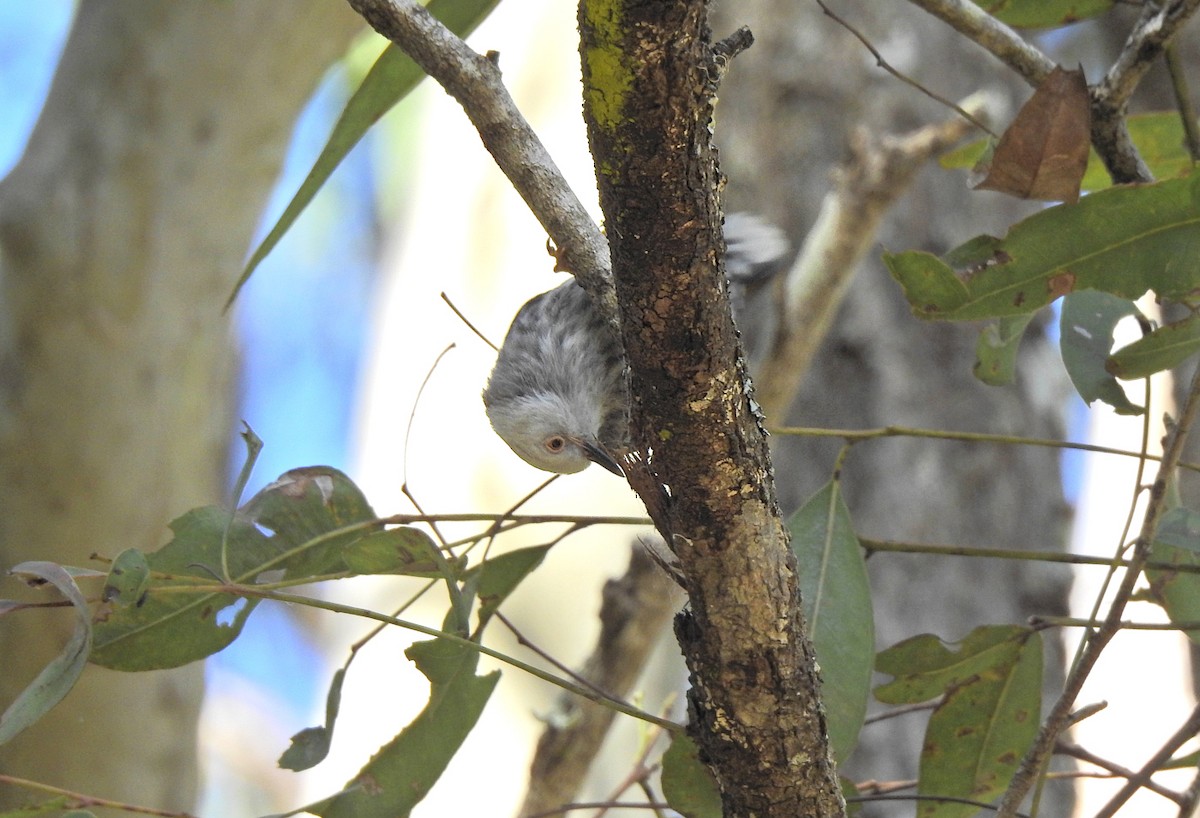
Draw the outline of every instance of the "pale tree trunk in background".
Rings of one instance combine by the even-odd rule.
[[[899,133],[949,118],[950,112],[883,72],[858,42],[812,3],[747,2],[727,5],[714,30],[718,38],[745,22],[756,33],[756,45],[736,60],[722,86],[716,134],[729,184],[726,210],[753,209],[786,225],[792,237],[804,236],[830,183],[829,172],[845,155],[850,130],[863,123],[876,133]],[[1061,435],[1066,381],[1054,348],[1035,326],[1023,346],[1016,387],[985,387],[971,375],[977,327],[923,323],[914,318],[874,252],[859,271],[835,325],[786,420],[795,425],[852,428],[893,424],[1053,438]],[[858,533],[864,537],[1000,547],[1061,549],[1069,511],[1062,498],[1057,453],[1052,450],[893,439],[856,446],[844,468],[846,495]],[[1065,613],[1069,571],[1010,562],[880,554],[869,560],[879,648],[924,631],[957,640],[979,623],[1022,623],[1030,613]],[[835,11],[867,35],[895,66],[950,99],[959,100],[982,88],[993,89],[1012,102],[1012,112],[1032,92],[979,48],[906,3],[839,0]],[[997,194],[969,191],[964,174],[929,168],[886,220],[879,239],[889,250],[922,249],[940,252],[981,232],[998,234],[1031,209]],[[926,715],[916,714],[866,727],[847,775],[884,780],[914,778]],[[775,439],[775,458],[781,502],[788,513],[829,478],[840,442]],[[1045,815],[1068,815],[1066,790],[1051,788],[1041,806]],[[912,815],[913,804],[867,806],[864,815]],[[1049,682],[1058,688],[1060,649],[1050,637]]]
[[[222,500],[231,437],[235,355],[228,316],[221,313],[276,175],[295,120],[319,78],[363,25],[349,9],[337,2],[92,0],[82,3],[45,108],[22,161],[0,187],[0,412],[0,567],[38,558],[83,566],[92,552],[113,555],[129,545],[151,550],[165,542],[167,522],[190,507]],[[63,705],[0,751],[0,771],[106,797],[177,810],[192,808],[196,789],[195,732],[203,670],[196,665],[174,672],[123,674],[90,667]],[[6,704],[62,646],[70,622],[64,612],[6,617],[0,630],[0,700]],[[27,794],[0,787],[0,808],[24,802]]]

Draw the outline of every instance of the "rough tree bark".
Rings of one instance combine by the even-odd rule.
[[[235,355],[227,316],[221,313],[280,165],[293,123],[322,73],[343,52],[362,22],[339,3],[280,0],[156,3],[133,0],[85,0],[80,7],[46,104],[22,160],[0,187],[0,554],[0,567],[35,558],[85,565],[92,551],[112,556],[125,547],[158,548],[167,532],[164,523],[188,508],[222,499],[230,438]],[[195,733],[203,670],[196,665],[179,671],[128,675],[91,667],[62,705],[0,752],[0,772],[111,798],[176,810],[192,808],[196,787]],[[60,612],[6,618],[0,631],[0,702],[7,703],[60,648],[70,623]],[[15,788],[2,787],[0,809],[22,803],[27,796]]]
[[[776,498],[765,435],[748,396],[740,349],[730,317],[718,252],[721,180],[711,139],[711,103],[725,63],[710,43],[706,3],[585,3],[580,4],[585,111],[612,257],[624,342],[631,375],[631,478],[677,558],[690,605],[677,619],[676,632],[690,671],[689,730],[719,782],[726,816],[837,816],[844,811],[830,760],[812,648],[804,632],[793,560]]]

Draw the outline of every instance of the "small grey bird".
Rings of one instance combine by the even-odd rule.
[[[483,394],[486,413],[494,430],[518,456],[537,469],[566,474],[579,472],[594,462],[620,476],[623,471],[611,452],[619,447],[626,433],[628,408],[623,386],[624,361],[621,347],[610,326],[599,315],[585,291],[572,279],[531,299],[517,312],[505,338]],[[726,217],[726,273],[736,292],[776,270],[790,247],[779,229],[749,214],[735,213]]]

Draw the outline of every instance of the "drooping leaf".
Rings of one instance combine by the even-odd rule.
[[[1173,508],[1166,512],[1160,521],[1151,550],[1151,562],[1193,567],[1200,566],[1200,514],[1187,508]],[[1200,574],[1190,572],[1156,568],[1145,571],[1150,585],[1148,596],[1162,606],[1173,623],[1200,621]],[[1189,630],[1185,632],[1191,641],[1200,644],[1200,631]]]
[[[1048,28],[1073,23],[1086,18],[1098,15],[1110,9],[1116,0],[974,0],[975,3],[997,19],[1011,26],[1019,28]]]
[[[498,672],[476,677],[477,652],[458,643],[439,639],[415,644],[405,652],[432,684],[428,704],[400,734],[380,750],[342,792],[305,810],[327,818],[406,818],[414,806],[425,797],[476,723],[499,678]]]
[[[346,669],[341,668],[335,674],[327,694],[325,724],[306,728],[293,736],[289,748],[283,753],[278,762],[281,768],[297,771],[309,769],[321,762],[328,754],[332,738],[334,726],[340,707],[340,697]]]
[[[822,696],[828,719],[828,731],[836,760],[843,763],[853,750],[865,718],[874,656],[874,628],[870,590],[862,551],[837,482],[831,481],[806,502],[788,521],[799,570],[799,583],[805,616],[822,675]]]
[[[719,818],[723,815],[720,792],[709,770],[699,759],[698,749],[693,741],[685,734],[676,734],[663,756],[661,779],[664,797],[673,810],[688,818]]]
[[[1057,66],[1041,83],[1002,135],[991,156],[985,176],[975,188],[993,190],[1028,199],[1074,202],[1079,198],[1080,186],[1088,161],[1090,142],[1090,97],[1082,70],[1067,71]]]
[[[1147,185],[1115,187],[1091,195],[1074,204],[1063,204],[1040,212],[1015,225],[1003,240],[983,236],[967,243],[974,263],[956,268],[928,252],[885,253],[884,260],[918,317],[961,321],[1030,313],[1073,291],[1093,288],[1133,300],[1151,289],[1164,300],[1178,300],[1200,289],[1200,266],[1192,263],[1200,252],[1200,173],[1192,177]],[[990,255],[980,259],[981,248],[990,248]],[[954,252],[946,258],[958,260]]]
[[[486,623],[502,603],[516,588],[523,579],[542,563],[551,546],[543,545],[514,550],[491,558],[467,571],[464,579],[474,590],[480,602],[478,616],[480,628]]]
[[[1107,370],[1106,363],[1114,342],[1114,329],[1119,321],[1128,316],[1141,315],[1136,305],[1127,299],[1101,292],[1085,290],[1068,295],[1063,300],[1060,322],[1060,350],[1068,374],[1078,394],[1088,405],[1098,399],[1110,405],[1120,415],[1139,415],[1145,410],[1129,400],[1123,388]]]
[[[150,569],[144,553],[135,548],[128,548],[120,553],[112,562],[102,594],[103,600],[123,607],[140,603],[149,585],[150,579]]]
[[[1018,627],[990,626],[976,629],[962,642],[960,651],[950,651],[941,641],[928,635],[915,637],[880,653],[877,668],[897,678],[875,691],[879,700],[892,703],[925,701],[940,696],[944,697],[931,716],[924,739],[920,764],[918,794],[989,801],[1003,792],[1027,749],[1033,744],[1039,727],[1043,660],[1039,633]],[[967,818],[976,814],[978,807],[946,801],[926,800],[921,802],[916,813],[921,818]]]
[[[1142,378],[1177,366],[1200,350],[1200,315],[1193,314],[1182,320],[1159,327],[1140,339],[1113,353],[1106,365],[1107,370],[1115,376],[1122,379]]]
[[[1005,317],[983,328],[976,346],[976,363],[973,370],[976,377],[984,383],[999,386],[1010,384],[1015,380],[1016,361],[1021,341],[1026,329],[1033,318],[1033,314]]]
[[[1132,142],[1156,179],[1173,179],[1187,175],[1192,169],[1193,163],[1186,149],[1182,124],[1178,112],[1156,112],[1131,115],[1126,120]],[[943,168],[974,168],[986,159],[990,141],[985,139],[974,141],[944,155],[938,160]],[[1111,176],[1093,148],[1089,153],[1086,171],[1081,182],[1081,189],[1088,191],[1096,191],[1112,186]]]
[[[71,603],[75,617],[71,636],[59,654],[50,662],[0,715],[0,746],[7,742],[38,720],[63,699],[78,679],[88,659],[93,637],[90,612],[86,600],[69,572],[58,564],[44,561],[28,561],[13,567],[9,573],[37,583],[50,583]]]
[[[389,44],[351,97],[316,162],[279,219],[250,258],[227,302],[227,308],[235,300],[242,287],[259,264],[279,242],[347,154],[361,139],[368,129],[410,92],[425,76],[424,71],[394,44]],[[430,0],[425,9],[459,37],[465,37],[479,25],[500,0]]]

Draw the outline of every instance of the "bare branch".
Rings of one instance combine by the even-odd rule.
[[[872,140],[863,130],[852,136],[849,159],[837,172],[835,189],[828,194],[796,260],[785,279],[778,333],[770,353],[755,373],[757,397],[767,417],[782,419],[822,339],[826,336],[858,265],[871,246],[881,219],[930,158],[945,151],[971,130],[971,124],[959,117],[900,136]],[[963,105],[974,118],[986,115],[981,98],[974,98]]]
[[[1131,142],[1125,120],[1126,109],[1131,96],[1148,69],[1179,29],[1200,6],[1200,0],[1176,0],[1162,6],[1147,2],[1140,18],[1132,30],[1118,57],[1102,81],[1092,88],[1092,141],[1115,183],[1150,182],[1154,178]]]
[[[490,153],[557,246],[559,265],[573,273],[603,313],[615,320],[616,307],[607,242],[562,175],[538,137],[516,107],[506,89],[495,61],[475,52],[414,0],[348,0],[349,4],[378,32],[402,48],[420,67],[460,103]]]
[[[1182,745],[1200,733],[1200,705],[1197,705],[1184,723],[1146,764],[1123,786],[1101,810],[1097,812],[1095,818],[1111,818],[1139,788],[1150,785],[1150,777],[1166,763]]]
[[[1054,69],[1055,63],[1038,49],[1029,43],[1010,27],[998,21],[979,6],[967,0],[909,0],[915,5],[945,22],[953,28],[994,55],[1035,87]]]

